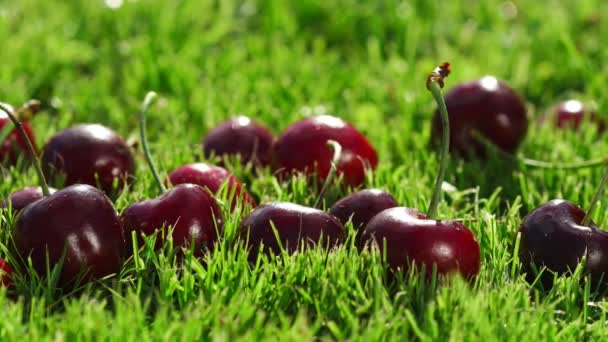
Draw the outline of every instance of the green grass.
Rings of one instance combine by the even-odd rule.
[[[608,2],[600,0],[560,1],[515,1],[516,17],[506,1],[491,0],[465,6],[458,1],[254,0],[197,1],[124,0],[122,7],[111,11],[100,1],[1,0],[0,5],[0,94],[2,101],[18,104],[35,97],[52,106],[33,121],[39,146],[58,130],[79,122],[100,122],[113,128],[126,138],[137,134],[139,104],[148,90],[156,90],[161,97],[151,110],[147,123],[152,152],[163,174],[184,163],[202,159],[198,142],[210,127],[241,111],[267,124],[277,134],[293,121],[313,112],[327,112],[343,117],[364,133],[376,146],[381,164],[365,185],[387,189],[405,206],[427,209],[439,157],[429,149],[430,119],[436,104],[424,84],[426,75],[444,59],[454,64],[446,87],[491,73],[507,81],[526,98],[532,123],[520,154],[554,162],[575,162],[608,155],[608,142],[589,126],[579,132],[560,132],[535,126],[534,119],[551,103],[573,96],[594,101],[602,114],[608,112],[607,22]],[[179,270],[170,245],[159,254],[146,246],[136,259],[126,262],[121,273],[73,294],[61,293],[45,283],[27,281],[23,269],[16,284],[17,301],[7,298],[6,290],[0,290],[0,340],[276,340],[344,339],[359,340],[606,340],[608,304],[602,292],[594,291],[579,273],[559,279],[550,291],[527,283],[514,256],[517,229],[524,214],[551,198],[564,198],[587,207],[604,170],[594,169],[571,171],[524,169],[497,156],[485,161],[451,159],[446,181],[457,189],[446,194],[438,210],[441,218],[477,218],[466,222],[482,246],[482,267],[479,276],[470,284],[455,278],[435,286],[410,272],[395,285],[388,285],[379,254],[359,254],[351,243],[329,254],[316,250],[251,266],[233,242],[240,215],[227,215],[225,237],[206,263],[188,257]],[[235,166],[234,171],[260,201],[285,200],[311,206],[315,197],[302,178],[281,185],[267,171],[259,173]],[[153,179],[139,153],[136,183],[115,202],[120,212],[131,202],[157,195]],[[1,170],[0,196],[36,181],[33,168]],[[8,249],[12,218],[2,213],[0,257],[13,261]],[[605,225],[608,211],[604,195],[593,219]],[[343,193],[334,186],[327,197],[328,206]]]

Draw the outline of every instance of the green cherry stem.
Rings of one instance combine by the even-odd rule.
[[[604,192],[605,187],[608,182],[608,166],[600,182],[600,184],[592,199],[591,203],[580,225],[587,226],[591,220],[591,217],[596,206],[599,201],[600,197]]]
[[[333,140],[327,140],[327,146],[333,150],[333,156],[331,162],[330,169],[322,187],[318,195],[313,207],[318,209],[329,187],[335,178],[337,171],[337,166],[341,157],[342,151],[342,146],[337,142]]]
[[[155,92],[151,91],[146,94],[142,104],[140,115],[140,134],[141,142],[145,157],[147,161],[149,167],[152,173],[160,193],[164,193],[166,189],[161,180],[159,174],[155,165],[152,159],[149,150],[146,129],[146,114],[150,105],[154,99],[157,95]]]
[[[28,136],[24,129],[22,124],[16,116],[12,112],[12,111],[3,104],[0,103],[0,109],[6,113],[9,118],[18,130],[21,136],[25,141],[34,163],[35,170],[36,170],[40,186],[42,190],[43,196],[49,196],[50,194],[49,188],[42,170],[40,162],[36,152]]]
[[[16,117],[20,120],[27,121],[40,110],[40,102],[37,100],[30,100],[20,108],[16,110]],[[11,133],[13,129],[10,125],[5,125],[0,131],[0,142],[2,142],[8,138]]]
[[[445,175],[448,161],[447,159],[449,152],[450,135],[449,118],[446,106],[441,90],[444,78],[450,73],[450,67],[448,63],[443,63],[432,72],[427,80],[427,88],[432,94],[438,106],[441,120],[442,132],[439,170],[437,176],[427,214],[428,219],[436,218],[438,205],[440,201],[442,189],[441,189]]]

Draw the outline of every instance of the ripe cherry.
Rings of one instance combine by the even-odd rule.
[[[360,245],[361,235],[358,231],[363,229],[375,215],[386,209],[399,206],[396,200],[387,192],[377,189],[365,189],[351,194],[337,201],[331,208],[329,213],[338,218],[345,226],[351,220],[353,227],[357,232],[355,244],[358,246]]]
[[[0,202],[0,209],[9,207],[9,203],[10,201],[10,206],[13,212],[19,212],[29,204],[41,199],[44,197],[43,192],[41,187],[27,187],[11,193],[4,201]],[[53,188],[49,188],[50,195],[57,191]]]
[[[525,106],[520,96],[510,87],[504,81],[500,81],[491,76],[485,76],[479,80],[461,84],[448,91],[445,96],[445,103],[450,114],[450,129],[451,133],[450,150],[462,155],[474,155],[481,156],[485,153],[484,145],[476,135],[479,135],[500,149],[505,152],[514,152],[525,136],[528,125]],[[441,137],[442,127],[440,120],[440,114],[437,110],[433,119],[432,130],[432,140],[437,143]]]
[[[51,138],[43,148],[42,157],[43,168],[46,176],[54,178],[65,177],[65,185],[81,183],[97,186],[107,194],[112,194],[114,189],[114,182],[118,183],[118,189],[122,188],[132,177],[134,170],[134,160],[130,149],[123,139],[110,129],[98,124],[80,124],[62,131]]]
[[[255,208],[256,202],[238,179],[228,171],[222,167],[210,165],[205,163],[193,163],[181,166],[177,168],[169,174],[169,180],[172,185],[184,184],[185,183],[196,184],[207,189],[216,196],[222,188],[223,183],[227,183],[229,199],[231,196],[231,209],[234,209],[240,199],[243,205],[249,205]]]
[[[0,286],[10,287],[13,283],[11,279],[13,272],[12,268],[9,265],[4,259],[0,258]]]
[[[289,126],[276,141],[273,148],[274,153],[273,167],[283,176],[296,171],[310,175],[316,173],[322,181],[327,177],[330,168],[332,157],[331,151],[327,149],[326,144],[327,140],[334,140],[342,146],[342,156],[337,166],[337,173],[343,176],[345,185],[356,187],[363,183],[365,176],[365,168],[375,169],[378,162],[376,151],[364,136],[352,126],[341,119],[333,116],[322,115],[304,119]]]
[[[122,214],[122,220],[128,241],[132,241],[132,232],[136,232],[139,238],[141,234],[149,235],[162,228],[172,228],[171,235],[177,247],[189,248],[194,247],[195,255],[200,255],[205,251],[211,249],[217,240],[222,227],[222,215],[217,202],[210,192],[197,184],[181,184],[166,190],[159,176],[148,149],[145,118],[146,112],[156,94],[151,92],[146,95],[143,103],[140,118],[140,125],[141,141],[148,164],[159,188],[160,197],[131,204]],[[164,234],[158,234],[156,248],[162,248]]]
[[[20,154],[28,154],[27,150],[28,150],[27,144],[16,128],[10,129],[12,125],[7,114],[2,110],[0,113],[0,163],[7,163],[13,166],[17,161]],[[23,107],[16,111],[12,106],[4,103],[0,103],[6,109],[18,116],[23,113],[26,116],[30,116],[37,112],[39,108],[39,102],[32,100]],[[34,148],[36,151],[34,131],[28,122],[22,122],[23,128]]]
[[[240,159],[243,164],[252,163],[257,166],[266,166],[270,164],[274,136],[267,128],[253,121],[249,118],[241,115],[224,122],[211,130],[203,140],[202,142],[205,155],[208,159],[211,155],[223,156],[232,155],[239,155]]]
[[[261,205],[255,209],[240,223],[237,233],[237,239],[247,243],[249,260],[254,263],[261,250],[267,254],[273,253],[275,256],[281,253],[281,245],[287,253],[292,254],[299,250],[302,246],[311,247],[322,243],[325,248],[337,245],[343,242],[345,235],[344,228],[338,219],[331,215],[320,210],[291,203],[281,202],[274,202]]]
[[[449,64],[445,62],[429,75],[427,82],[427,87],[438,103],[441,116],[442,130],[440,166],[427,216],[415,209],[400,207],[389,208],[375,215],[365,228],[362,237],[363,243],[371,243],[380,249],[384,249],[389,267],[393,270],[402,270],[407,271],[412,263],[418,267],[426,269],[427,275],[431,275],[435,266],[438,276],[453,272],[458,272],[466,278],[472,278],[478,274],[480,266],[480,247],[470,230],[460,223],[433,219],[436,215],[449,151],[450,133],[449,117],[440,90],[444,79],[450,71]]]
[[[540,117],[540,123],[543,124],[548,122],[559,128],[572,128],[577,129],[585,119],[586,120],[595,123],[598,130],[598,132],[604,132],[606,124],[604,120],[598,118],[596,113],[588,108],[585,104],[577,100],[568,100],[559,103],[548,110],[544,115]]]

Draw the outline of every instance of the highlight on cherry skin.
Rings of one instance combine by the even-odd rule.
[[[268,128],[260,124],[255,122],[245,115],[240,115],[222,123],[209,131],[202,141],[203,149],[207,159],[213,155],[220,156],[234,156],[238,155],[242,164],[251,163],[256,166],[264,167],[269,165],[271,161],[272,149],[272,145],[274,141],[274,136]]]
[[[500,149],[506,152],[514,152],[523,140],[527,132],[528,124],[525,105],[521,97],[507,83],[492,76],[485,76],[478,80],[463,83],[455,86],[445,93],[445,101],[450,117],[449,121],[451,134],[450,143],[450,151],[466,156],[470,155],[480,157],[486,153],[484,145],[474,134],[479,134]],[[433,118],[431,140],[435,143],[439,142],[442,130],[439,113],[437,110]]]
[[[7,137],[0,141],[0,164],[13,165],[16,163],[20,155],[28,156],[28,148],[26,142],[15,127],[9,132]],[[28,122],[22,122],[23,127],[35,150],[37,150],[35,143],[35,137],[34,130]],[[0,110],[0,133],[6,128],[6,125],[13,126],[8,116],[4,111]],[[5,103],[0,103],[13,112],[15,112],[15,108]]]
[[[237,231],[237,240],[246,245],[249,262],[255,262],[259,253],[278,255],[281,253],[281,247],[289,254],[295,253],[301,248],[309,248],[321,244],[325,248],[330,248],[342,244],[345,238],[345,229],[337,218],[321,210],[292,203],[282,202],[273,202],[260,205],[242,220]]]
[[[59,132],[49,139],[43,148],[41,161],[44,173],[48,179],[52,181],[64,178],[64,185],[81,184],[88,184],[99,188],[109,195],[113,192],[116,180],[120,191],[132,178],[134,171],[134,159],[130,148],[120,136],[112,130],[100,124],[79,124]]]
[[[378,158],[375,150],[366,137],[355,128],[338,117],[326,115],[321,115],[303,119],[287,127],[274,143],[273,152],[273,167],[282,178],[294,172],[299,172],[309,175],[316,174],[322,182],[328,176],[332,159],[332,151],[326,147],[327,140],[334,140],[342,146],[342,154],[337,166],[337,174],[343,176],[344,185],[355,187],[360,185],[365,181],[365,169],[376,169]]]
[[[588,121],[594,125],[599,133],[601,133],[605,130],[606,126],[605,120],[599,117],[595,111],[590,108],[590,106],[576,99],[570,99],[556,104],[549,108],[544,114],[539,117],[539,124],[549,124],[557,128],[563,128],[578,129],[584,121]]]
[[[243,206],[248,205],[252,207],[256,207],[256,201],[236,177],[223,167],[212,165],[205,163],[193,163],[180,166],[171,172],[168,177],[169,181],[172,185],[184,184],[185,183],[196,184],[207,189],[213,194],[217,196],[225,183],[226,189],[228,196],[232,195],[232,199],[230,205],[231,209],[234,209],[240,200]]]

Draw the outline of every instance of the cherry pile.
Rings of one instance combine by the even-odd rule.
[[[207,159],[217,158],[218,165],[194,161],[176,168],[162,180],[148,149],[146,114],[156,95],[151,92],[144,99],[140,115],[140,130],[143,152],[158,189],[158,196],[132,203],[120,214],[111,201],[137,181],[133,151],[116,132],[100,124],[78,124],[57,133],[38,151],[31,126],[27,122],[39,108],[31,105],[16,109],[0,102],[0,156],[3,167],[13,167],[22,156],[36,168],[39,183],[13,192],[0,205],[2,211],[12,210],[15,216],[11,234],[14,242],[14,260],[24,268],[29,261],[40,277],[47,276],[48,268],[61,267],[57,286],[66,287],[116,274],[125,260],[144,242],[143,237],[156,234],[155,248],[160,249],[169,236],[180,250],[193,249],[195,256],[202,257],[215,248],[224,235],[224,215],[228,212],[247,210],[237,229],[235,243],[242,244],[250,262],[312,248],[334,249],[346,242],[348,227],[353,229],[354,245],[363,253],[371,249],[384,250],[390,272],[405,271],[413,267],[426,271],[427,276],[457,273],[468,279],[474,278],[481,268],[481,249],[471,230],[458,221],[437,219],[437,209],[449,152],[468,158],[484,158],[490,146],[511,155],[522,142],[528,129],[528,117],[523,100],[507,83],[490,76],[456,86],[442,96],[441,89],[451,69],[445,62],[428,75],[427,87],[439,105],[432,122],[431,141],[440,146],[440,166],[428,212],[401,206],[392,195],[380,189],[363,189],[367,172],[371,172],[379,165],[376,150],[363,134],[352,125],[335,116],[323,115],[305,118],[289,126],[276,138],[268,128],[242,115],[219,124],[202,139],[202,149]],[[562,274],[572,271],[585,256],[585,271],[600,280],[608,270],[608,233],[601,232],[588,217],[596,202],[596,198],[587,214],[571,202],[555,200],[541,206],[524,218],[520,230],[521,241],[520,256],[526,273],[532,277],[540,267]],[[305,175],[312,185],[323,185],[314,208],[287,202],[258,203],[242,182],[227,169],[226,157],[235,157],[253,169],[270,168],[281,182],[296,174]],[[577,128],[586,120],[597,125],[598,133],[604,130],[604,121],[578,101],[571,100],[552,107],[538,121],[559,128]],[[343,189],[358,190],[335,202],[327,212],[318,208],[328,187],[339,176]],[[13,269],[0,258],[0,284],[10,285]],[[607,180],[606,175],[598,191],[598,198]]]

